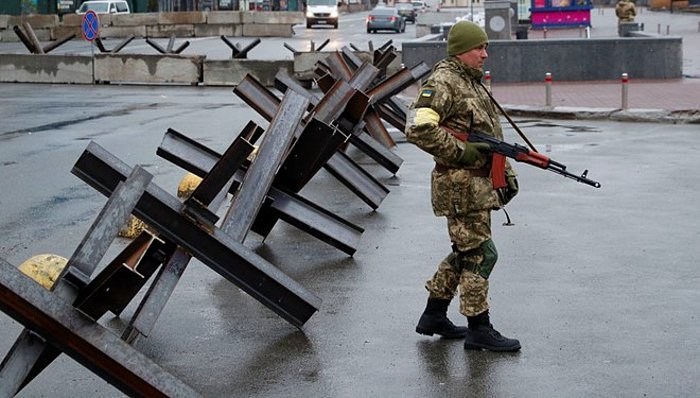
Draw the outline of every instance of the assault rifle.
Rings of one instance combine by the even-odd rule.
[[[547,157],[522,145],[506,143],[495,138],[481,133],[468,133],[467,140],[471,142],[487,143],[492,151],[513,159],[517,161],[529,164],[543,169],[548,170],[599,189],[602,185],[598,182],[587,178],[588,169],[579,176],[571,173],[566,170],[566,166]]]

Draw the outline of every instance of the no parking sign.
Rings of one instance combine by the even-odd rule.
[[[92,42],[94,40],[99,37],[100,22],[98,16],[94,10],[88,10],[84,15],[82,21],[81,28],[82,26],[82,34],[85,40]]]

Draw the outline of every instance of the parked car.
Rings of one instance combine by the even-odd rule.
[[[417,13],[413,7],[413,4],[409,2],[399,2],[401,3],[396,3],[396,7],[401,15],[405,18],[406,22],[412,22],[414,25],[416,22],[416,17]]]
[[[393,7],[378,7],[370,11],[366,21],[367,33],[375,33],[379,30],[392,30],[398,33],[403,33],[405,30],[405,25],[406,23],[404,17],[400,15],[398,9]]]
[[[130,8],[126,0],[92,0],[83,2],[76,12],[78,14],[85,14],[89,10],[91,10],[98,14],[130,14]]]

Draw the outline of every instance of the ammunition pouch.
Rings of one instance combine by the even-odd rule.
[[[486,279],[488,279],[497,261],[498,257],[495,245],[491,239],[489,239],[476,248],[466,251],[459,251],[455,245],[452,246],[455,257],[451,263],[456,272],[460,273],[465,270],[479,275]]]

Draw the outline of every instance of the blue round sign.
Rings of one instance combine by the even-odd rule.
[[[98,15],[93,10],[89,10],[83,15],[82,24],[82,32],[84,39],[91,42],[97,38],[99,34],[100,23]]]

